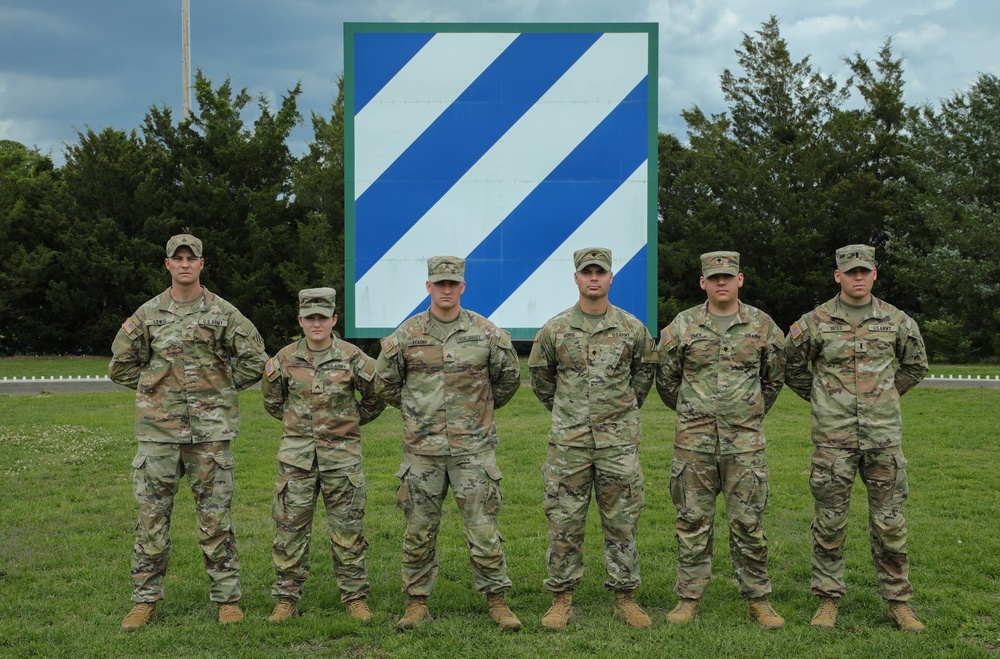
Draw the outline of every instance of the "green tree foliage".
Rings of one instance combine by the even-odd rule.
[[[68,223],[63,196],[65,189],[60,172],[55,169],[51,159],[16,142],[0,140],[0,352],[7,353],[40,350],[63,352],[72,349],[72,342],[63,336],[64,324],[52,306],[50,282],[59,282]]]
[[[1000,79],[991,74],[981,74],[970,90],[943,101],[939,111],[926,106],[908,125],[913,137],[904,159],[906,178],[898,186],[909,201],[889,222],[889,246],[894,262],[898,263],[897,285],[920,306],[920,318],[929,330],[927,338],[929,352],[938,359],[963,361],[973,357],[996,356],[1000,351],[996,328],[1000,320],[1000,138]]]
[[[302,215],[294,259],[280,266],[287,271],[286,279],[297,282],[296,289],[315,286],[331,286],[338,291],[339,330],[343,329],[344,271],[344,193],[344,79],[342,75],[337,80],[338,93],[329,118],[312,113],[311,118],[314,136],[307,153],[294,168],[292,184],[296,200],[300,206]]]
[[[665,222],[675,225],[666,232],[668,245],[661,253],[679,260],[660,266],[667,279],[690,281],[688,304],[700,303],[705,297],[695,284],[699,273],[696,254],[722,249],[740,250],[747,279],[742,298],[768,311],[784,326],[835,292],[832,278],[834,249],[850,242],[882,243],[886,201],[882,189],[885,179],[894,175],[893,165],[903,113],[901,66],[892,56],[889,42],[884,46],[874,74],[860,55],[849,61],[863,98],[864,109],[845,110],[854,81],[839,85],[831,78],[813,70],[808,57],[794,62],[774,16],[753,35],[745,35],[737,54],[742,73],[723,71],[721,86],[729,111],[708,117],[696,106],[682,114],[689,126],[690,144],[687,149],[670,151],[688,163],[675,166],[680,173],[670,184],[679,201],[660,208]]]
[[[269,347],[282,345],[294,320],[295,289],[299,282],[278,266],[294,258],[300,212],[292,196],[291,181],[295,160],[287,144],[288,136],[301,119],[296,103],[301,90],[298,84],[282,98],[279,109],[272,111],[267,97],[256,98],[257,119],[248,127],[243,118],[254,99],[244,89],[235,94],[228,79],[217,88],[198,70],[194,87],[197,109],[189,120],[175,123],[168,107],[153,107],[147,115],[142,130],[149,148],[150,208],[144,234],[155,244],[163,246],[170,235],[186,230],[199,236],[206,247],[203,283],[240,308],[257,326]],[[158,288],[146,291],[147,297],[166,287],[166,276]],[[121,308],[122,313],[130,313],[132,308]],[[162,248],[157,260],[162,264]]]

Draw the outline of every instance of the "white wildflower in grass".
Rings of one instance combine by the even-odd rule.
[[[27,472],[30,464],[32,469],[51,467],[57,465],[83,465],[97,460],[116,440],[109,435],[102,434],[90,428],[74,425],[53,425],[49,426],[34,425],[16,429],[6,429],[0,433],[0,444],[7,459],[0,469],[0,475],[13,476]]]

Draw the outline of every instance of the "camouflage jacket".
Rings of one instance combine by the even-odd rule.
[[[520,385],[519,363],[508,332],[498,327],[481,315],[462,309],[448,337],[442,336],[427,311],[413,316],[382,341],[382,350],[376,365],[376,391],[389,404],[400,409],[404,420],[403,451],[425,455],[467,455],[494,448],[498,442],[493,413],[510,400]]]
[[[266,355],[262,339],[253,324],[228,302],[203,287],[203,297],[185,313],[181,312],[171,298],[169,289],[144,304],[124,322],[113,343],[109,375],[114,382],[137,390],[135,435],[139,441],[183,444],[234,440],[239,430],[238,391],[248,388],[260,380]]]
[[[282,421],[283,434],[277,460],[308,471],[315,462],[322,471],[359,464],[362,459],[360,426],[378,417],[386,405],[375,393],[374,382],[375,362],[357,347],[334,337],[332,347],[317,360],[304,339],[286,346],[265,364],[262,382],[263,403],[268,413]]]
[[[787,386],[804,399],[811,401],[813,443],[817,446],[862,449],[885,448],[901,445],[902,429],[899,398],[923,379],[928,367],[924,343],[915,321],[894,306],[873,297],[870,316],[855,327],[842,310],[839,294],[793,324],[786,342],[787,361],[785,379]]]
[[[537,334],[528,360],[531,386],[536,396],[551,413],[550,444],[594,448],[639,444],[642,435],[640,409],[652,385],[656,363],[655,345],[647,329],[636,317],[610,304],[604,318],[596,327],[585,317],[578,304],[549,319]]]
[[[739,301],[738,311],[727,327],[721,327],[709,313],[707,303],[682,312],[661,332],[656,387],[661,399],[677,413],[675,447],[698,452],[729,454],[749,452],[765,448],[765,438],[761,423],[782,389],[785,360],[783,334],[767,313]]]

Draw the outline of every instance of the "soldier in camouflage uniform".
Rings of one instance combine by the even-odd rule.
[[[681,600],[667,616],[669,623],[686,623],[693,619],[711,576],[716,499],[721,492],[724,497],[732,561],[741,596],[749,599],[749,616],[766,629],[780,629],[785,623],[767,601],[771,586],[767,571],[767,541],[760,522],[769,496],[769,476],[765,454],[764,417],[781,391],[785,359],[783,334],[767,314],[737,299],[744,281],[737,252],[722,251],[702,254],[700,287],[707,292],[707,303],[682,312],[660,333],[660,360],[656,381],[657,391],[666,405],[678,413],[669,491],[677,511],[676,528],[678,555],[675,592]]]
[[[834,628],[840,599],[845,594],[844,549],[852,485],[859,472],[868,494],[870,544],[881,597],[889,602],[889,617],[903,630],[920,633],[925,628],[907,605],[913,594],[908,576],[907,529],[902,506],[908,494],[905,459],[901,448],[902,432],[899,398],[922,380],[928,368],[924,344],[916,322],[900,310],[870,294],[878,273],[873,246],[849,245],[837,250],[834,277],[841,287],[840,294],[794,322],[786,342],[787,362],[785,380],[788,387],[811,404],[813,449],[810,485],[815,501],[812,560],[812,591],[821,601],[811,623],[817,628]]]
[[[171,276],[171,287],[144,304],[123,323],[113,343],[113,357],[108,367],[111,380],[137,391],[135,428],[139,448],[132,464],[134,493],[140,509],[130,573],[135,584],[132,599],[136,605],[121,623],[126,632],[144,627],[153,617],[157,601],[164,597],[163,584],[171,550],[170,523],[173,504],[182,476],[187,475],[198,515],[198,539],[211,583],[211,600],[219,604],[219,619],[224,625],[244,618],[238,604],[241,595],[240,570],[231,515],[234,460],[229,447],[239,430],[238,392],[260,381],[266,356],[262,339],[254,326],[234,306],[200,285],[200,273],[204,265],[201,240],[188,234],[178,234],[167,241],[165,265]]]
[[[542,469],[544,493],[543,508],[549,522],[546,588],[553,593],[553,604],[540,622],[545,629],[562,630],[572,617],[572,594],[584,574],[583,548],[586,517],[592,490],[596,496],[604,537],[605,586],[616,593],[615,613],[630,626],[643,628],[651,621],[632,596],[640,584],[639,557],[635,537],[644,501],[644,479],[639,460],[641,433],[640,409],[653,383],[656,358],[654,343],[648,331],[636,317],[609,303],[608,292],[613,279],[611,250],[603,248],[587,248],[574,252],[575,280],[579,290],[579,303],[550,319],[537,334],[529,357],[530,381],[535,395],[551,413],[548,454]]]
[[[404,425],[402,461],[397,476],[400,481],[396,499],[405,516],[402,570],[403,591],[408,594],[408,606],[397,627],[404,631],[431,620],[426,601],[433,591],[438,569],[437,542],[443,502],[450,484],[463,522],[476,591],[487,596],[490,616],[502,629],[516,631],[522,626],[506,604],[505,593],[510,587],[498,523],[501,500],[501,473],[496,463],[495,448],[498,443],[493,411],[510,401],[520,384],[519,364],[509,333],[482,316],[460,307],[460,298],[465,288],[464,259],[448,256],[429,258],[426,287],[431,299],[429,310],[411,317],[382,342],[382,351],[376,366],[376,391],[390,404],[402,411]]]
[[[362,467],[360,426],[378,417],[386,405],[374,391],[375,362],[360,349],[336,337],[333,330],[338,318],[335,312],[336,291],[330,287],[300,290],[298,321],[305,337],[287,346],[266,363],[262,383],[263,402],[268,413],[282,421],[283,434],[278,454],[279,465],[272,514],[278,528],[271,554],[277,577],[271,592],[278,600],[269,621],[284,621],[295,615],[309,571],[312,524],[320,492],[326,508],[336,580],[350,616],[367,623],[372,615],[365,601],[370,589],[365,564],[366,543],[363,526],[367,494]]]

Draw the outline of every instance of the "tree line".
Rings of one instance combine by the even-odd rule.
[[[996,360],[1000,351],[1000,78],[982,73],[969,88],[933,105],[904,102],[904,67],[888,38],[871,60],[858,53],[843,58],[845,81],[814,70],[807,57],[794,62],[774,16],[752,34],[744,34],[737,50],[739,68],[719,76],[727,109],[708,116],[696,105],[683,112],[687,135],[659,134],[658,326],[665,326],[678,311],[705,300],[698,283],[698,254],[719,249],[740,250],[747,281],[740,298],[769,312],[783,328],[837,291],[832,278],[834,249],[851,242],[876,245],[880,267],[875,292],[918,319],[933,361]],[[344,291],[344,150],[343,78],[328,116],[311,114],[312,137],[305,154],[296,158],[288,144],[292,130],[304,119],[296,104],[302,88],[296,84],[276,105],[234,89],[230,79],[216,86],[199,71],[195,77],[196,106],[189,121],[176,120],[169,107],[151,107],[139,129],[78,130],[76,142],[65,146],[65,165],[19,143],[0,140],[0,354],[106,354],[121,320],[166,285],[162,249],[169,235],[188,230],[204,240],[207,258],[202,280],[250,316],[271,348],[284,344],[295,319],[297,290],[322,282]]]

